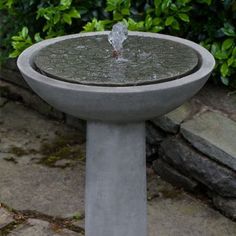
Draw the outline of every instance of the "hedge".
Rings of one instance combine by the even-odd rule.
[[[45,39],[67,34],[76,33],[83,31],[100,31],[110,29],[115,22],[122,21],[127,25],[129,30],[144,31],[174,35],[192,40],[206,47],[214,56],[217,62],[212,78],[217,82],[221,81],[225,85],[236,88],[236,31],[235,27],[236,19],[236,0],[170,0],[139,0],[135,1],[131,0],[55,0],[0,0],[0,58],[2,63],[6,62],[8,57],[16,57],[26,48],[34,43]]]

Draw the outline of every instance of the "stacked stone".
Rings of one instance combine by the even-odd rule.
[[[236,219],[236,121],[233,116],[226,117],[226,113],[222,113],[218,110],[214,110],[193,100],[185,104],[176,110],[164,116],[153,121],[154,124],[169,134],[167,138],[163,139],[159,147],[158,158],[154,163],[154,168],[161,177],[172,183],[180,186],[191,191],[201,188],[206,190],[207,194],[212,198],[213,205],[229,217]],[[232,96],[233,100],[236,97]]]

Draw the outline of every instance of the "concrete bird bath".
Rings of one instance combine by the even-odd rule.
[[[145,144],[145,121],[164,114],[176,108],[196,93],[205,83],[214,67],[214,59],[208,51],[199,45],[185,39],[159,34],[135,32],[129,32],[129,36],[124,45],[121,59],[113,57],[118,57],[117,53],[112,55],[112,48],[107,39],[109,32],[97,32],[71,35],[46,40],[36,44],[25,50],[18,59],[18,66],[25,79],[35,92],[47,102],[59,110],[87,121],[87,143],[85,211],[85,232],[87,236],[147,236],[146,185]]]

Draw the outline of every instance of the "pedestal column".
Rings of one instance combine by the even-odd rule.
[[[147,236],[146,183],[145,139],[145,122],[135,123],[125,123],[125,124],[88,121],[87,128],[87,149],[86,172],[86,186],[85,225],[85,232],[86,236]]]

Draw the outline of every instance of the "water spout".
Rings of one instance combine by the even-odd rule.
[[[128,30],[126,26],[122,23],[121,24],[120,22],[112,26],[112,31],[109,33],[108,38],[109,43],[113,46],[113,57],[117,58],[121,57],[122,51],[123,46],[122,46],[124,41],[127,39],[128,35]]]

